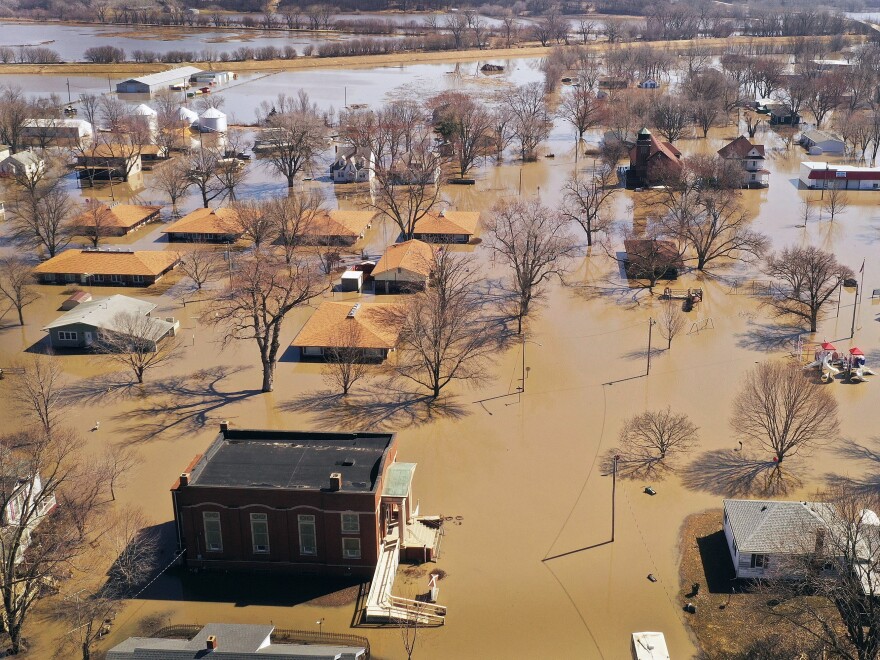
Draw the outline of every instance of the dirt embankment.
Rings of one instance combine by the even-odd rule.
[[[49,64],[0,64],[0,74],[105,75],[115,76],[128,75],[144,75],[190,64],[209,70],[225,70],[239,72],[306,70],[320,68],[339,69],[366,68],[424,63],[434,63],[545,57],[553,48],[536,45],[523,45],[513,48],[427,52],[406,52],[366,56],[320,57],[303,57],[291,60],[273,60],[226,62],[199,62],[172,64],[162,63],[140,63],[94,64],[85,62]],[[673,52],[680,52],[697,46],[718,53],[733,45],[769,45],[778,46],[793,40],[785,37],[735,37],[726,39],[709,39],[647,42],[643,44]],[[588,46],[593,50],[602,51],[608,48],[608,43],[602,42]]]

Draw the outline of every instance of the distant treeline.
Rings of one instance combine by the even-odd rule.
[[[15,47],[5,47],[0,47],[0,63],[7,64],[14,63],[37,64],[48,64],[60,62],[61,60],[57,51],[44,47],[27,46]]]

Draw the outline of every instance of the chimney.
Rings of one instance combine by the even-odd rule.
[[[180,475],[179,479],[179,483],[180,487],[184,487],[188,485],[189,481],[190,474],[189,472],[185,472]]]
[[[220,423],[220,432],[223,433],[227,432],[229,429],[229,424],[228,420],[225,420]]]
[[[217,639],[215,635],[209,635],[206,639],[206,649],[210,651],[217,650],[218,648],[218,643]]]
[[[342,476],[340,472],[335,472],[330,474],[330,489],[333,493],[341,490],[342,482]]]

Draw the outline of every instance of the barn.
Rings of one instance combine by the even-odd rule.
[[[150,94],[167,89],[176,84],[188,84],[191,77],[202,72],[197,67],[185,66],[122,81],[116,85],[116,92],[122,94]]]

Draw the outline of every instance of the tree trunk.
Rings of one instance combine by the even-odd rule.
[[[24,307],[16,305],[17,309],[19,321],[19,323],[22,327],[24,325],[23,312],[23,308]]]
[[[295,184],[294,180],[295,178],[295,174],[290,174],[286,176],[287,182],[287,187],[289,188],[293,188]]]
[[[274,381],[274,363],[270,361],[263,361],[263,375],[262,392],[269,392],[273,391]]]
[[[91,655],[90,654],[90,650],[88,642],[83,642],[82,647],[82,656],[83,660],[90,660]]]
[[[144,380],[143,378],[145,369],[141,368],[138,368],[134,370],[139,384],[143,384]]]
[[[814,334],[817,330],[817,322],[818,310],[811,312],[810,317],[810,331]]]

